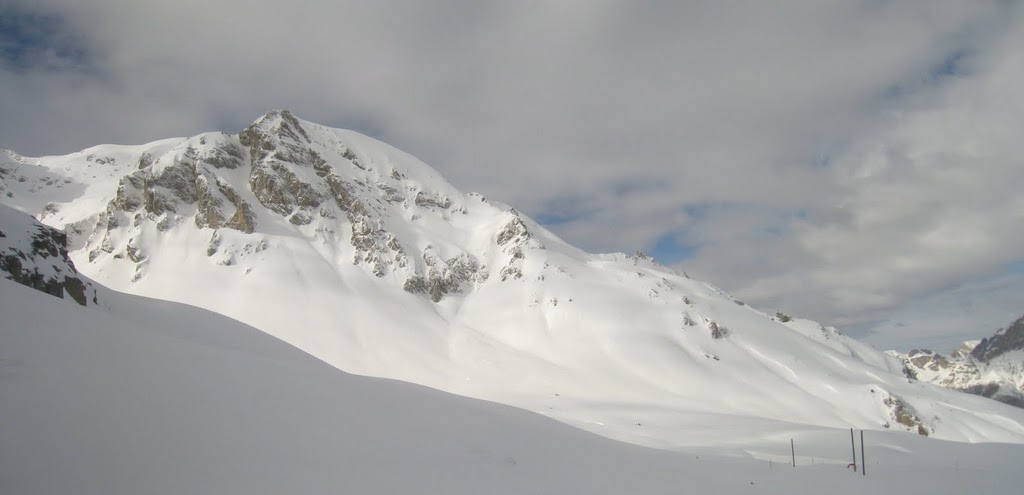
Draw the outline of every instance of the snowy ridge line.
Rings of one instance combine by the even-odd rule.
[[[1024,442],[1024,412],[995,402],[906,380],[901,361],[811,321],[767,316],[710,285],[670,271],[642,255],[591,255],[571,246],[523,214],[476,194],[462,194],[425,163],[372,138],[307,122],[286,111],[269,112],[238,134],[208,133],[136,146],[98,146],[65,157],[0,158],[0,201],[67,232],[71,259],[82,273],[114,290],[202,307],[256,327],[348,372],[410,381],[459,394],[519,406],[618,440],[668,448],[714,445],[724,440],[703,434],[708,425],[687,420],[705,412],[750,419],[759,438],[776,438],[783,423],[819,428],[897,430],[962,442]]]

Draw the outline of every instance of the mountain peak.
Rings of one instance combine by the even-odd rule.
[[[978,439],[977,421],[987,425],[983,438],[1024,440],[1024,433],[970,413],[977,406],[942,406],[980,398],[959,399],[906,382],[900,361],[814,322],[794,319],[782,321],[741,303],[711,285],[682,276],[641,255],[592,255],[574,248],[520,212],[476,194],[464,194],[415,157],[359,133],[303,121],[284,109],[267,113],[236,135],[210,133],[130,147],[100,146],[62,157],[0,159],[0,199],[67,231],[70,256],[83,273],[116,290],[200,306],[253,325],[347,371],[410,381],[462,394],[519,405],[613,437],[644,443],[663,442],[676,446],[693,441],[694,426],[680,419],[722,414],[751,418],[769,430],[793,422],[826,427],[899,428],[955,440]],[[600,417],[580,416],[581,404],[605,404]]]
[[[283,109],[270,111],[259,118],[251,125],[241,132],[241,136],[251,135],[255,132],[264,136],[273,135],[281,139],[288,139],[295,143],[301,142],[310,143],[310,139],[303,126],[303,122],[297,118],[288,110]]]

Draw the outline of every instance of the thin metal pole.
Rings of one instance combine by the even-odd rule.
[[[865,457],[864,451],[865,453],[864,442],[864,431],[862,430],[860,431],[861,451],[861,470],[863,475],[866,476],[866,464]]]
[[[856,446],[854,434],[854,429],[850,427],[851,442],[852,456],[853,460],[852,464],[855,472],[857,471],[857,463]]]
[[[791,447],[792,463],[793,467],[796,467],[795,458],[795,444],[793,439],[791,439]]]

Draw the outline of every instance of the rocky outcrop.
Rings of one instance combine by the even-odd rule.
[[[146,165],[139,170],[121,179],[115,197],[108,206],[107,215],[111,219],[116,212],[134,213],[141,210],[153,218],[159,217],[167,213],[180,213],[184,208],[196,206],[195,224],[199,227],[218,228],[225,227],[252,233],[255,217],[250,207],[225,180],[217,176],[211,168],[237,168],[241,162],[240,151],[228,141],[212,148],[203,154],[190,145],[178,155],[162,158],[171,162],[155,167],[150,155],[143,155],[140,165]]]
[[[443,209],[447,209],[451,207],[451,203],[450,199],[446,197],[428,194],[420,190],[415,197],[414,202],[417,206]]]
[[[438,302],[486,280],[491,271],[479,260],[494,259],[498,266],[494,273],[504,280],[521,280],[528,250],[544,247],[532,235],[525,220],[514,209],[494,235],[494,243],[487,250],[497,249],[498,257],[448,245],[435,247],[398,235],[408,229],[393,222],[418,224],[426,216],[449,222],[452,215],[469,215],[468,207],[440,183],[420,177],[409,178],[401,165],[384,154],[379,161],[336,132],[325,133],[318,125],[301,121],[287,110],[269,112],[235,136],[214,132],[185,139],[169,148],[153,147],[137,153],[126,167],[117,162],[124,157],[92,156],[89,160],[125,170],[105,211],[76,223],[76,241],[88,250],[90,263],[105,259],[130,261],[136,265],[132,281],[142,277],[151,258],[148,244],[153,235],[190,224],[213,231],[204,252],[222,266],[243,255],[243,246],[256,242],[222,231],[226,228],[248,234],[256,232],[259,215],[276,214],[325,244],[325,251],[350,252],[352,262],[378,278],[390,277],[406,291]],[[469,195],[486,206],[487,201],[478,195]]]
[[[522,279],[523,275],[523,266],[526,250],[544,247],[534,239],[526,224],[516,210],[509,210],[512,217],[497,233],[495,239],[496,243],[508,257],[508,260],[499,273],[502,281]]]
[[[320,205],[326,199],[313,186],[299,179],[297,175],[279,162],[272,161],[268,163],[254,164],[250,176],[250,187],[257,198],[264,206],[278,214],[286,216],[295,213],[297,209],[312,209]]]
[[[518,212],[512,211],[513,218],[508,221],[501,230],[499,230],[496,236],[496,243],[500,246],[512,245],[514,246],[523,244],[531,238],[530,233],[524,221],[519,217]]]
[[[998,357],[1014,351],[1024,350],[1024,315],[1005,329],[998,330],[992,337],[982,339],[970,352],[971,357],[977,360],[988,362]]]
[[[62,231],[40,224],[30,217],[0,205],[0,271],[0,276],[51,295],[62,298],[66,295],[82,306],[97,303],[97,295],[95,287],[89,282],[81,277],[70,259],[66,248],[67,236]]]
[[[973,360],[960,357],[945,356],[939,353],[926,349],[921,350],[915,349],[905,355],[905,363],[908,369],[912,370],[914,378],[920,379],[926,376],[934,376],[929,381],[949,388],[964,389],[980,378],[981,374]]]
[[[713,339],[721,339],[729,335],[729,330],[725,327],[720,325],[713,320],[708,320],[708,326],[710,334]]]
[[[238,134],[240,143],[249,149],[251,167],[248,185],[262,205],[278,214],[291,217],[291,221],[298,225],[308,224],[313,210],[329,197],[315,185],[300,178],[295,169],[310,169],[317,176],[322,177],[328,170],[325,160],[308,147],[310,139],[300,122],[288,111],[275,111],[268,114]]]
[[[354,248],[353,264],[367,264],[375,276],[381,277],[390,272],[392,268],[407,268],[408,260],[405,250],[395,235],[385,230],[381,221],[371,221],[368,216],[350,211],[349,216],[351,228],[351,243]]]
[[[229,140],[227,135],[222,135],[223,141],[217,145],[209,149],[199,158],[203,162],[209,164],[216,168],[233,169],[241,167],[245,162],[244,150]],[[206,144],[204,139],[200,139],[200,144]]]
[[[422,255],[423,261],[426,267],[425,273],[418,273],[408,278],[403,287],[407,292],[425,294],[429,296],[432,301],[439,302],[445,295],[462,292],[464,285],[473,282],[479,282],[486,279],[486,275],[482,273],[479,263],[469,255],[464,253],[445,260],[440,257],[432,246],[427,246]]]
[[[929,430],[925,427],[924,423],[912,408],[901,398],[897,396],[886,393],[881,402],[889,409],[889,415],[895,422],[920,435],[925,436],[929,436]],[[892,425],[887,423],[883,425],[888,428]]]
[[[928,382],[953,389],[990,398],[1019,407],[1024,407],[1024,353],[1019,352],[1024,350],[1024,316],[1005,329],[998,330],[992,337],[983,339],[979,342],[966,342],[948,356],[928,349],[915,349],[906,354],[894,353],[904,364],[904,374],[910,378]]]

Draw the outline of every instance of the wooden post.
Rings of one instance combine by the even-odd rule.
[[[854,429],[850,427],[851,443],[852,457],[853,461],[852,463],[855,473],[857,470],[857,463],[856,446],[854,434]]]
[[[861,451],[861,470],[863,475],[866,476],[866,464],[865,457],[864,451],[865,453],[864,442],[864,431],[862,430],[860,431]]]
[[[795,444],[793,439],[791,439],[791,445],[792,465],[794,467],[796,467],[795,458]]]

